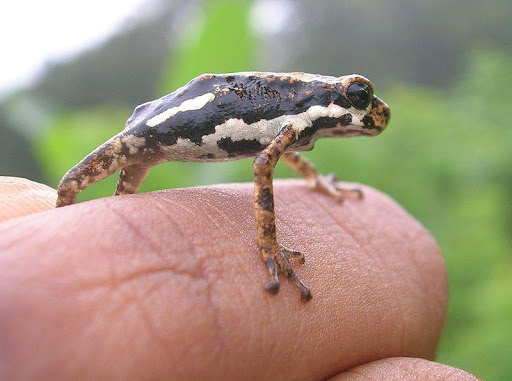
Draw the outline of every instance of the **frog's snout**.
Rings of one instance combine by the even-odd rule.
[[[384,130],[388,124],[390,120],[391,116],[391,112],[389,106],[383,101],[379,97],[373,96],[371,107],[369,111],[362,120],[365,126],[373,129],[377,129],[379,133]]]

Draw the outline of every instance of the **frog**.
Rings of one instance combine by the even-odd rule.
[[[287,278],[299,289],[301,302],[312,300],[311,290],[297,277],[290,260],[295,259],[301,264],[305,263],[304,253],[282,246],[277,239],[273,183],[274,168],[280,159],[304,178],[309,187],[322,192],[340,202],[353,194],[362,199],[363,193],[359,188],[342,188],[334,175],[322,176],[312,163],[301,155],[302,151],[312,150],[318,138],[340,138],[360,136],[372,137],[381,133],[389,123],[391,114],[389,106],[375,95],[372,83],[364,76],[357,74],[335,76],[297,72],[284,73],[251,71],[221,74],[202,74],[176,90],[155,100],[137,106],[121,131],[94,150],[65,174],[58,185],[57,208],[75,203],[78,193],[89,186],[115,173],[120,172],[114,196],[136,193],[152,167],[160,163],[170,161],[195,162],[217,162],[253,158],[254,192],[254,213],[259,251],[270,275],[270,280],[265,283],[264,289],[271,294],[278,294],[280,286],[280,276]]]

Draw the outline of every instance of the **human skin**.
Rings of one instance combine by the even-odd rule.
[[[209,187],[181,189],[100,199],[54,210],[48,200],[56,199],[56,191],[33,183],[10,197],[0,181],[0,204],[4,206],[4,222],[0,223],[0,379],[194,379],[317,380],[332,377],[337,380],[448,379],[472,380],[476,377],[454,368],[429,361],[434,359],[446,312],[447,300],[447,281],[442,255],[434,240],[422,226],[390,198],[373,189],[364,187],[364,200],[350,199],[338,204],[328,196],[309,190],[302,181],[275,181],[278,238],[283,245],[306,253],[306,265],[293,264],[299,277],[312,289],[313,301],[301,303],[297,288],[282,277],[279,295],[269,295],[262,288],[270,276],[258,253],[252,207],[253,184],[232,184]]]

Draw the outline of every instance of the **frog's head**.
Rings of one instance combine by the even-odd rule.
[[[391,114],[388,105],[380,99],[374,93],[374,89],[372,83],[365,77],[358,75],[340,77],[343,95],[352,107],[353,119],[351,124],[360,127],[364,130],[369,130],[373,131],[377,134],[384,130],[389,122]]]
[[[389,122],[391,114],[388,105],[375,95],[372,83],[366,78],[360,75],[355,74],[346,76],[339,77],[336,84],[337,94],[337,99],[328,107],[323,109],[322,115],[313,123],[317,128],[317,137],[338,137],[361,136],[373,136],[377,135],[384,130]]]

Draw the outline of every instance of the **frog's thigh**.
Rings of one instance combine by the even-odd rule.
[[[134,165],[128,166],[121,170],[119,180],[114,195],[128,194],[132,194],[136,192],[148,174],[152,167],[148,165],[142,165],[138,164]]]

